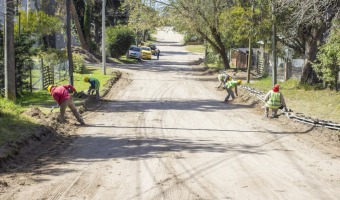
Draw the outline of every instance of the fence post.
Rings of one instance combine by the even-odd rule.
[[[41,85],[40,89],[43,90],[44,88],[44,77],[45,79],[44,75],[43,64],[43,60],[41,57],[41,66],[40,70],[41,74]]]
[[[285,64],[284,65],[284,77],[285,81],[286,81],[291,78],[291,71],[292,65],[290,61],[286,60]]]
[[[29,71],[30,69],[30,91],[32,94],[33,89],[32,80],[32,68],[30,67]]]

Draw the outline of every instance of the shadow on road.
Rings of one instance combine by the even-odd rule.
[[[148,101],[122,101],[106,100],[102,100],[103,103],[109,103],[101,107],[96,110],[98,112],[147,112],[153,110],[187,110],[205,112],[214,112],[218,110],[244,109],[254,108],[255,104],[246,105],[242,104],[229,104],[222,101],[218,101],[209,99],[207,100],[196,100],[192,101],[184,100],[164,100],[156,101],[152,100]]]

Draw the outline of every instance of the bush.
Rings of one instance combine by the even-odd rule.
[[[108,49],[112,57],[118,58],[123,55],[125,55],[129,48],[135,41],[135,36],[133,30],[126,26],[116,26],[107,29],[107,39]]]
[[[84,57],[80,54],[74,53],[73,56],[73,62],[74,66],[72,67],[74,67],[73,71],[77,73],[81,73],[80,74],[84,72],[85,66]]]
[[[187,44],[202,44],[203,42],[202,38],[199,37],[193,34],[186,33],[184,36],[184,43]]]

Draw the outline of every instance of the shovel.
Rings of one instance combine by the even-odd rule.
[[[50,112],[51,113],[52,113],[54,108],[56,107],[52,106]]]

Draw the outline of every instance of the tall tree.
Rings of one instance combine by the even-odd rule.
[[[340,22],[340,18],[339,21],[335,21],[329,37],[327,39],[327,43],[326,43],[320,47],[320,50],[317,55],[318,61],[319,62],[313,63],[313,69],[315,69],[318,74],[318,76],[322,78],[323,81],[338,91],[339,89],[338,85],[340,68],[340,26],[339,28]]]
[[[49,15],[42,11],[35,11],[31,10],[27,13],[23,12],[25,11],[20,11],[21,13],[21,29],[26,33],[39,38],[43,38],[43,37],[51,35],[54,33],[61,32],[63,24],[62,20],[60,20],[57,16],[53,16]],[[47,48],[52,46],[45,44],[44,44],[46,49]]]
[[[76,26],[76,28],[79,38],[82,48],[86,50],[86,51],[90,51],[89,46],[85,39],[84,34],[82,30],[81,25],[79,21],[79,19],[76,8],[73,2],[73,0],[70,0],[70,10],[72,14],[73,19]]]
[[[84,15],[84,35],[86,43],[90,46],[91,42],[90,38],[91,34],[90,36],[91,30],[91,0],[86,0]]]
[[[269,11],[269,6],[267,0],[254,0],[252,3],[248,2],[239,2],[231,7],[226,9],[222,14],[220,18],[220,28],[221,28],[224,40],[227,46],[236,47],[243,47],[247,45],[247,43],[252,46],[257,44],[255,43],[260,40],[267,41],[271,33],[270,29],[271,21],[271,17]]]
[[[140,0],[126,0],[125,5],[127,5],[129,14],[129,26],[133,28],[137,34],[135,35],[140,36],[142,37],[137,40],[137,41],[141,39],[141,40],[146,41],[146,36],[149,30],[153,29],[158,26],[159,18],[157,11],[151,7],[147,4]]]
[[[282,36],[279,39],[282,43],[292,48],[305,56],[305,64],[302,70],[301,83],[314,83],[318,82],[318,78],[312,67],[312,62],[316,60],[316,56],[318,51],[318,45],[324,40],[326,31],[330,28],[331,22],[336,16],[339,16],[340,0],[302,0],[298,1],[294,0],[278,0],[275,5],[274,14],[278,17],[279,34]]]
[[[5,96],[6,98],[15,102],[16,100],[16,93],[15,72],[15,59],[14,38],[14,4],[13,0],[5,0],[4,4],[5,16],[5,31],[4,36],[5,34],[4,41],[4,63],[5,71],[4,69],[5,79]]]
[[[233,2],[225,0],[170,0],[166,3],[163,3],[166,9],[172,17],[172,23],[180,29],[184,30],[188,30],[191,32],[195,32],[199,35],[210,44],[213,48],[220,56],[223,62],[225,69],[230,68],[229,64],[229,60],[227,54],[229,46],[224,43],[224,39],[220,24],[220,17],[223,12],[228,8],[232,6]]]

